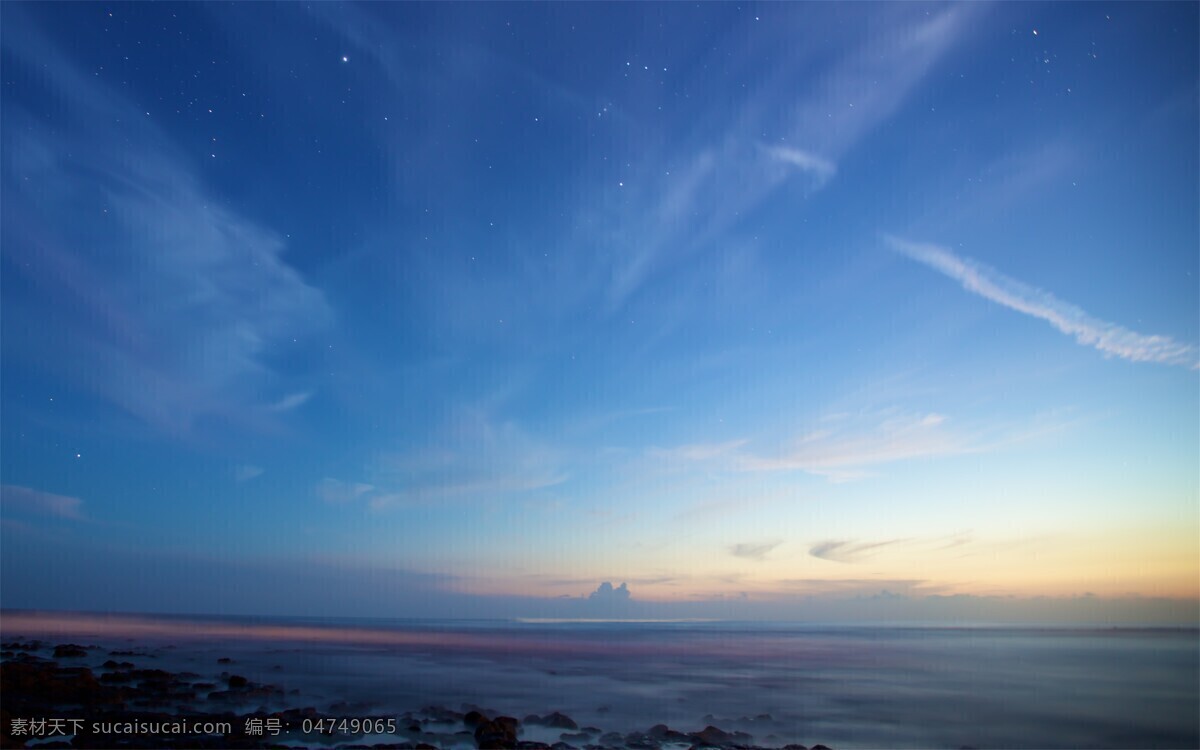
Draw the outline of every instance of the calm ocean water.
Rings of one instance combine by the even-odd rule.
[[[1124,629],[885,627],[703,622],[673,623],[585,623],[195,618],[8,613],[0,621],[4,637],[69,637],[112,648],[143,647],[159,667],[207,674],[229,669],[253,679],[300,691],[287,700],[292,707],[310,705],[332,713],[400,714],[434,703],[457,709],[467,703],[519,717],[562,710],[581,724],[624,733],[662,723],[685,732],[711,725],[749,732],[758,744],[822,743],[838,748],[1079,747],[1083,748],[1200,747],[1200,631],[1193,629]],[[217,666],[218,657],[234,658],[234,667]]]

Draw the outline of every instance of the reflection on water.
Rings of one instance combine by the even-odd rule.
[[[705,622],[618,623],[357,621],[74,615],[5,612],[0,624],[5,640],[17,637],[75,638],[114,648],[145,647],[158,667],[202,673],[213,670],[219,657],[232,657],[240,675],[300,691],[294,702],[337,713],[335,703],[362,711],[401,713],[435,703],[455,708],[468,703],[517,716],[561,710],[583,724],[626,733],[661,723],[688,732],[710,724],[751,733],[760,745],[821,742],[837,747],[1200,747],[1200,632],[1190,629],[887,628]]]

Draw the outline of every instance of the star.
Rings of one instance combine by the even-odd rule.
[[[348,56],[343,55],[341,58],[341,60],[343,63],[347,63],[348,61]]]

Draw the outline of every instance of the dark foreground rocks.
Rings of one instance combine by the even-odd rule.
[[[432,750],[472,744],[480,750],[658,750],[686,746],[692,750],[762,750],[746,732],[728,732],[713,724],[688,734],[659,723],[644,732],[621,734],[583,726],[562,712],[526,715],[523,721],[475,706],[462,706],[462,712],[434,705],[399,716],[371,716],[368,707],[341,703],[330,708],[372,723],[372,728],[347,727],[341,717],[322,714],[312,707],[268,710],[268,706],[283,706],[291,694],[276,686],[258,683],[238,674],[202,675],[140,667],[132,661],[109,659],[93,668],[80,665],[95,647],[72,644],[53,646],[37,641],[11,641],[3,644],[4,658],[0,665],[0,748],[200,748],[259,748],[302,747],[372,750]],[[522,738],[526,727],[561,738],[551,744]],[[108,655],[153,658],[152,653],[109,650]],[[368,735],[384,735],[397,741],[364,743]],[[792,744],[781,750],[806,750],[805,746]],[[817,744],[811,750],[830,750]]]

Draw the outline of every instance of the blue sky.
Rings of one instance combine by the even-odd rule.
[[[1197,7],[1189,4],[906,4],[6,5],[3,38],[2,570],[5,607],[390,615],[577,615],[613,596],[601,583],[628,584],[608,605],[664,616],[736,610],[753,617],[839,615],[884,590],[929,613],[948,599],[1021,609],[1040,596],[1067,612],[1089,594],[1123,613],[1177,599],[1185,620],[1196,619],[1200,454]]]

